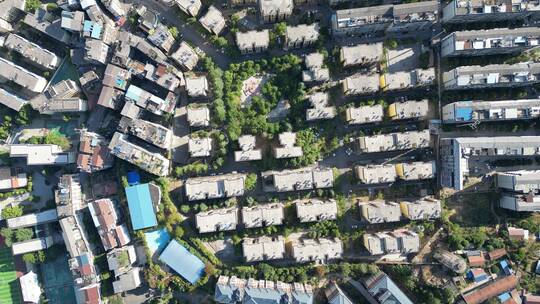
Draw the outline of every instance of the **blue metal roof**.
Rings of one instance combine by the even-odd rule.
[[[137,230],[145,228],[152,227],[157,225],[157,221],[150,194],[149,184],[141,184],[133,186],[127,187],[125,190],[127,198],[133,230]]]
[[[508,293],[504,293],[498,296],[498,297],[501,303],[502,303],[511,298],[511,295]]]
[[[462,120],[467,121],[472,119],[472,113],[473,111],[471,107],[465,107],[461,108],[458,108],[455,113],[456,120]]]
[[[195,284],[204,274],[205,265],[200,259],[191,253],[183,246],[175,240],[172,240],[159,257],[160,261],[166,264],[186,280],[192,284]]]
[[[139,100],[143,90],[138,87],[134,85],[130,85],[127,90],[125,97],[132,100],[137,101]]]
[[[86,32],[90,32],[92,28],[93,24],[93,22],[89,20],[85,20],[83,24],[83,31]]]
[[[100,39],[102,30],[102,26],[99,24],[95,23],[92,28],[91,35],[92,38],[96,39]]]

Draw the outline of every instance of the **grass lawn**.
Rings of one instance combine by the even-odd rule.
[[[2,247],[0,250],[0,303],[4,304],[17,303],[22,303],[20,288],[20,286],[17,280],[16,272],[14,268],[14,264],[10,249],[6,247]]]

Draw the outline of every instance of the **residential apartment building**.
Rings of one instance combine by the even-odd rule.
[[[1,104],[11,109],[16,111],[20,111],[23,106],[28,103],[28,101],[20,97],[5,90],[0,88],[0,104]]]
[[[319,26],[317,22],[312,24],[302,24],[295,26],[287,26],[285,34],[285,49],[305,48],[314,45],[318,41],[319,37]],[[260,0],[265,1],[267,0]]]
[[[518,120],[533,119],[540,116],[540,99],[526,99],[524,100],[483,101],[463,101],[451,103],[443,106],[442,113],[442,117],[443,123],[469,123],[485,121],[497,121]]]
[[[16,34],[11,33],[3,40],[3,46],[12,51],[19,53],[23,57],[20,59],[26,60],[33,64],[39,68],[48,70],[52,70],[59,66],[60,61],[58,57],[52,52],[37,45]]]
[[[381,122],[383,121],[384,113],[383,105],[377,104],[371,106],[369,105],[357,107],[347,107],[345,113],[345,119],[347,123],[351,125],[358,124],[363,124]]]
[[[297,200],[293,202],[295,206],[296,214],[298,219],[300,223],[313,222],[318,222],[326,220],[336,220],[338,212],[337,202],[333,199],[324,200],[315,198],[307,199]]]
[[[265,29],[264,30],[258,31],[255,30],[244,32],[237,31],[235,35],[236,35],[236,40],[237,46],[241,53],[244,54],[256,53],[265,51],[268,49],[270,42],[269,34],[269,30]]]
[[[318,239],[296,239],[287,244],[290,248],[291,255],[297,263],[318,262],[326,263],[326,262],[334,260],[341,259],[343,252],[343,245],[342,241],[336,238],[320,238]]]
[[[461,66],[449,71],[443,73],[442,78],[442,83],[445,90],[476,89],[498,87],[517,87],[524,86],[540,82],[540,63],[518,63],[516,64],[496,64],[484,66]]]
[[[442,186],[462,190],[464,186],[465,179],[470,173],[469,163],[477,159],[481,159],[485,157],[503,159],[519,157],[531,157],[540,154],[540,136],[510,136],[502,137],[475,137],[442,139],[440,143],[441,151],[441,182]]]
[[[215,209],[204,212],[200,212],[196,214],[195,219],[197,228],[200,233],[204,233],[235,230],[239,222],[238,217],[238,208],[234,207],[232,208]]]
[[[368,202],[362,202],[358,203],[359,210],[361,215],[364,220],[371,224],[380,223],[395,222],[399,222],[401,219],[401,213],[400,204],[395,202],[387,201],[370,201]]]
[[[166,113],[173,113],[176,105],[176,100],[163,99],[141,88],[131,84],[126,91],[125,96],[126,101],[130,101],[134,103],[138,106],[151,112],[157,115],[162,115]]]
[[[271,23],[283,21],[287,19],[292,13],[294,7],[293,0],[258,0],[258,6],[261,20],[266,23]]]
[[[182,41],[179,46],[177,50],[170,56],[172,60],[182,67],[182,69],[189,71],[193,69],[197,64],[199,59],[198,55],[192,47],[184,41]]]
[[[523,20],[530,16],[535,16],[538,14],[540,5],[537,1],[531,0],[499,0],[487,2],[480,0],[453,0],[446,5],[442,11],[443,16],[442,21],[445,23],[461,23],[484,22],[492,22],[510,20]]]
[[[299,157],[303,155],[303,151],[301,147],[295,146],[296,140],[296,133],[290,132],[286,132],[278,134],[279,142],[280,146],[273,149],[275,158],[279,159],[286,158],[290,158]]]
[[[374,66],[378,64],[382,61],[383,57],[383,45],[382,41],[377,43],[369,44],[361,44],[353,46],[342,46],[340,52],[340,61],[344,67],[359,66]]]
[[[34,14],[30,13],[26,14],[26,15],[22,21],[23,23],[39,33],[52,39],[64,46],[70,43],[71,37],[70,33],[64,30],[61,26],[61,19],[57,19],[51,22],[50,23],[46,17],[48,16],[47,12],[43,9],[39,7]]]
[[[540,33],[540,28],[533,27],[511,29],[507,28],[500,28],[484,30],[460,31],[451,33],[442,39],[441,44],[441,54],[443,57],[452,56],[478,56],[515,53],[523,51],[539,45]]]
[[[21,168],[11,167],[0,167],[0,190],[8,190],[15,189],[27,186],[28,182],[27,174],[24,171],[23,173]]]
[[[246,262],[255,262],[272,260],[283,259],[285,256],[285,238],[281,236],[273,237],[265,236],[254,238],[244,238],[242,243],[242,247],[244,258]]]
[[[147,38],[152,44],[159,48],[166,53],[168,53],[176,40],[174,38],[166,26],[160,23],[156,28],[151,31]]]
[[[329,188],[333,186],[334,180],[333,171],[329,168],[306,167],[297,169],[277,171],[266,171],[261,173],[263,182],[263,190],[267,192],[279,192],[298,191],[316,189]]]
[[[368,184],[391,183],[396,181],[397,177],[396,172],[395,165],[391,164],[387,164],[385,165],[375,165],[355,166],[354,171],[357,178],[361,183]]]
[[[242,217],[242,222],[245,228],[251,228],[264,227],[276,225],[282,225],[284,220],[284,205],[281,203],[269,203],[267,204],[256,205],[251,207],[243,207],[241,211]]]
[[[330,70],[325,66],[324,61],[324,55],[320,53],[312,53],[305,56],[304,61],[306,68],[302,73],[302,81],[306,83],[322,83],[330,80]]]
[[[92,217],[92,221],[101,239],[102,245],[106,251],[119,247],[122,247],[128,244],[131,240],[128,229],[126,224],[120,224],[117,212],[118,207],[115,207],[115,203],[110,199],[99,199],[88,204],[88,208]]]
[[[441,201],[432,197],[426,197],[413,201],[401,201],[400,206],[402,215],[410,220],[431,220],[436,219],[441,217],[442,211]]]
[[[306,121],[310,121],[326,119],[330,119],[334,118],[337,114],[336,107],[329,105],[329,94],[325,92],[318,92],[309,96],[309,101],[313,108],[308,108],[306,111]]]
[[[423,1],[423,2],[392,5],[386,5],[349,9],[335,11],[331,18],[332,34],[337,36],[374,34],[379,35],[385,34],[389,35],[412,36],[418,35],[424,32],[430,32],[435,22],[437,22],[439,13],[439,1]]]
[[[370,74],[357,74],[347,77],[342,83],[342,90],[345,95],[352,95],[371,94],[375,93],[379,91],[381,87],[381,80],[380,75],[376,73]]]
[[[415,232],[405,229],[400,229],[388,232],[367,233],[363,235],[364,246],[372,255],[393,254],[401,254],[405,255],[411,253],[415,253],[419,251],[420,247],[420,238]]]
[[[189,97],[196,98],[203,98],[207,96],[209,92],[209,87],[208,82],[206,77],[201,75],[202,76],[191,77],[187,77],[186,80],[186,90]]]
[[[256,141],[256,137],[252,135],[243,135],[238,138],[238,143],[240,150],[234,152],[235,160],[237,162],[243,161],[247,161],[262,160],[262,150],[257,148]]]
[[[540,211],[540,170],[519,170],[521,171],[501,172],[496,173],[496,185],[501,192],[500,201],[500,207],[520,212],[531,212]]]
[[[264,302],[279,303],[284,299],[291,299],[292,302],[300,304],[312,304],[314,299],[313,289],[311,285],[299,283],[288,283],[258,280],[251,278],[247,280],[234,277],[220,276],[216,284],[214,298],[217,303],[230,304],[257,302]]]
[[[214,35],[218,35],[222,32],[226,25],[225,19],[222,14],[215,6],[211,5],[208,9],[207,13],[199,19],[199,21],[203,27],[209,32]]]
[[[189,201],[223,198],[241,196],[244,194],[244,184],[246,175],[242,174],[237,174],[227,174],[211,176],[188,178],[184,184],[186,195]]]
[[[152,152],[142,147],[127,141],[127,135],[117,132],[115,132],[109,144],[109,148],[112,154],[119,158],[129,162],[150,173],[155,175],[162,176],[168,175],[170,168],[170,161],[161,154]]]
[[[379,86],[383,91],[400,90],[404,90],[414,88],[427,87],[433,85],[436,79],[435,72],[435,68],[430,68],[426,69],[414,69],[410,71],[403,71],[391,73],[386,73],[382,76],[385,81]]]
[[[211,155],[212,149],[212,145],[213,139],[210,137],[204,137],[200,138],[190,137],[188,141],[188,150],[190,157],[207,157]]]
[[[140,119],[133,119],[124,116],[121,119],[118,126],[118,130],[124,133],[133,135],[154,145],[160,148],[165,149],[170,149],[172,144],[172,138],[173,134],[171,130],[159,124],[144,120]]]
[[[187,119],[190,127],[206,127],[210,125],[210,112],[209,108],[205,105],[204,106],[191,104],[186,107],[187,109]]]
[[[357,148],[359,153],[372,153],[390,151],[395,151],[413,149],[431,148],[431,140],[430,131],[427,129],[422,131],[412,131],[400,133],[394,133],[359,137],[357,140]]]
[[[84,172],[91,173],[110,168],[113,164],[114,158],[108,147],[109,142],[99,134],[82,130],[79,141],[79,147],[77,159],[77,168]]]
[[[0,79],[7,81],[11,81],[24,88],[32,92],[36,93],[40,93],[44,90],[47,83],[46,79],[15,64],[14,63],[3,58],[0,58]]]
[[[388,117],[392,120],[415,119],[421,119],[427,117],[429,112],[429,101],[426,99],[418,101],[413,100],[402,102],[395,102],[389,105],[387,111]]]
[[[420,161],[416,161],[418,162],[401,163],[395,164],[396,173],[397,177],[402,180],[406,181],[419,180],[431,179],[435,178],[436,170],[436,161],[428,161],[424,162]]]
[[[195,17],[197,16],[202,6],[202,2],[199,0],[174,0],[175,2],[182,11],[190,16]]]
[[[58,217],[56,209],[49,209],[44,211],[33,213],[26,214],[21,216],[11,218],[7,218],[6,221],[7,227],[11,229],[16,229],[36,226],[58,221]],[[1,190],[12,189],[4,187],[8,186],[5,179],[1,181],[3,189]],[[1,172],[0,170],[0,174],[3,174],[5,170],[3,167]]]
[[[388,275],[381,271],[367,279],[361,281],[361,285],[356,285],[363,297],[370,303],[376,303],[387,304],[391,303],[408,304],[414,304],[391,279]]]

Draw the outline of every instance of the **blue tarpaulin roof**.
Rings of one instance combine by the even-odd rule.
[[[501,303],[502,303],[507,300],[511,298],[511,295],[508,293],[504,293],[498,296],[498,297]]]
[[[157,225],[157,221],[152,202],[150,193],[149,184],[140,184],[138,185],[130,186],[125,189],[126,195],[127,197],[130,214],[133,230],[137,230],[145,228],[152,227]]]
[[[195,284],[204,274],[205,265],[200,259],[191,253],[183,246],[175,240],[172,240],[167,246],[158,259],[166,264],[181,276],[192,284]]]
[[[127,179],[129,186],[137,184],[140,182],[140,175],[135,171],[129,171],[127,174]]]
[[[462,108],[458,108],[456,111],[455,115],[457,120],[462,120],[467,121],[472,119],[472,112],[473,112],[471,107],[464,107]]]

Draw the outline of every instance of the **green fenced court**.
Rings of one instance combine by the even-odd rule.
[[[13,257],[9,248],[5,247],[1,247],[0,250],[0,303],[5,304],[17,304],[22,303],[20,287],[17,277],[14,265]]]

